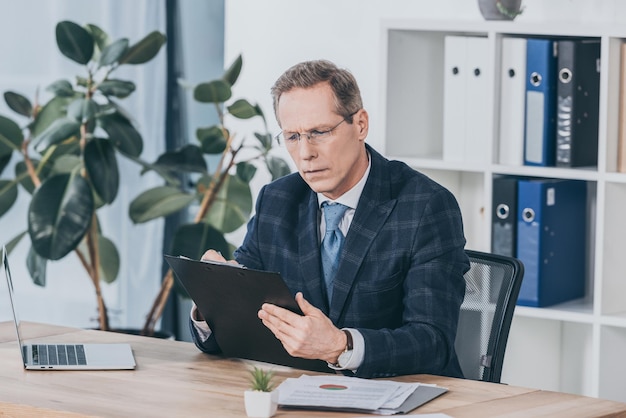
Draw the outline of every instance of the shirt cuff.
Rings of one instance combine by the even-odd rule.
[[[201,342],[205,342],[211,336],[212,332],[206,321],[195,319],[198,318],[197,312],[198,313],[197,307],[194,302],[191,309],[190,317],[193,324],[200,338]]]
[[[356,373],[358,367],[360,367],[363,362],[365,349],[365,344],[364,339],[362,335],[358,330],[349,328],[342,328],[351,333],[353,341],[353,347],[352,354],[348,360],[345,366],[341,367],[328,363],[328,365],[331,369],[338,370],[349,370]]]

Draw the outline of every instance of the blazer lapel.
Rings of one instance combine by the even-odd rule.
[[[300,205],[299,214],[300,224],[307,226],[298,230],[298,239],[300,270],[300,274],[302,278],[302,282],[306,290],[304,293],[310,303],[321,310],[327,315],[329,310],[327,301],[326,292],[322,284],[321,260],[319,242],[319,231],[318,208],[317,195],[311,191],[309,201]]]
[[[357,275],[373,240],[385,223],[396,204],[396,200],[390,198],[389,181],[385,166],[387,162],[383,157],[368,147],[372,161],[369,177],[361,195],[357,209],[346,238],[337,275],[334,280],[333,293],[333,298],[330,305],[329,317],[336,326],[340,326],[340,318]]]

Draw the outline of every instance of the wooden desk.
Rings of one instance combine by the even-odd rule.
[[[41,341],[82,342],[129,342],[132,346],[138,366],[135,371],[24,371],[12,322],[0,323],[0,415],[17,416],[133,416],[168,417],[179,416],[244,417],[243,391],[247,388],[249,364],[243,361],[208,356],[202,353],[191,343],[171,341],[121,334],[61,327],[34,323],[23,323],[25,338]],[[441,412],[456,417],[513,416],[525,417],[558,416],[577,417],[610,416],[626,416],[626,404],[593,398],[512,386],[425,375],[403,376],[396,380],[435,383],[448,388],[450,392],[411,412],[415,414]],[[279,409],[276,417],[308,416],[343,417],[363,416],[363,414],[291,411]],[[280,367],[277,373],[278,382],[287,377],[298,377],[302,371]]]

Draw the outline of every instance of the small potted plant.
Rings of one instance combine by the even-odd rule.
[[[276,412],[278,404],[278,391],[274,390],[273,378],[275,374],[271,371],[255,367],[250,372],[251,377],[250,381],[251,385],[250,389],[244,392],[245,411],[248,417],[267,418],[272,417]]]

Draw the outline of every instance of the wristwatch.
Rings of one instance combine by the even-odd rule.
[[[337,362],[335,366],[341,368],[345,368],[352,355],[353,349],[353,342],[352,335],[349,331],[344,329],[343,331],[347,337],[347,341],[346,346],[343,352],[339,356]]]

